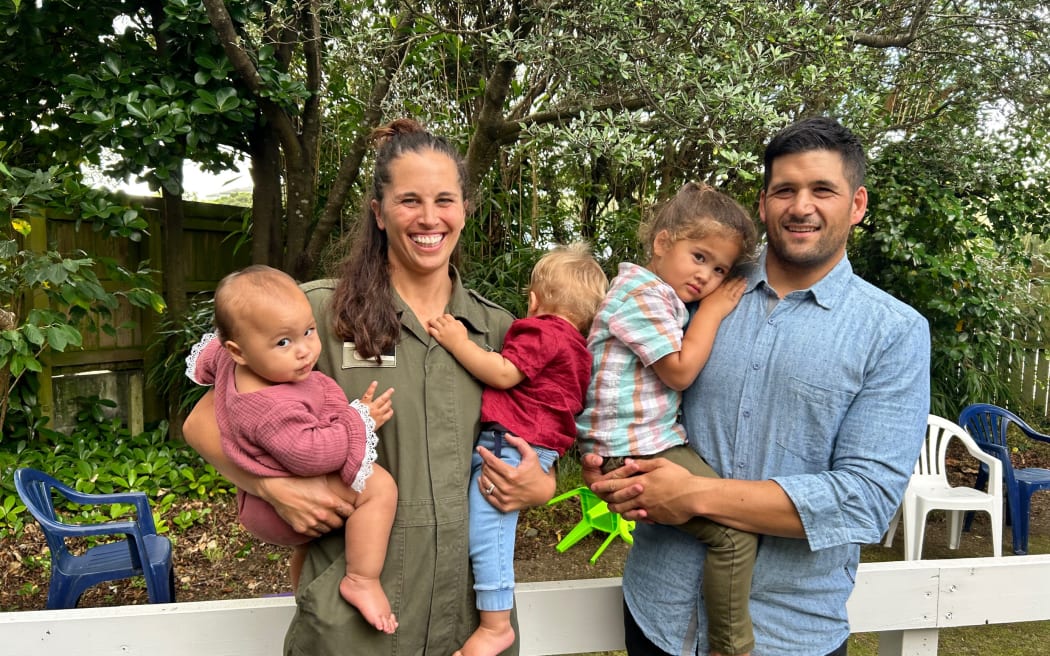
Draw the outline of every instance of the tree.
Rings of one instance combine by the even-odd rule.
[[[850,250],[857,273],[916,307],[930,322],[932,341],[932,413],[952,417],[968,403],[1012,399],[1016,393],[1007,377],[1007,362],[1018,360],[1027,338],[1050,338],[1039,323],[1032,292],[1033,260],[1040,256],[1024,247],[1030,235],[1046,233],[1050,202],[1040,191],[1048,180],[1033,179],[1017,158],[1017,148],[1007,144],[1003,153],[992,142],[960,137],[949,146],[928,142],[926,135],[917,135],[913,140],[893,144],[880,154],[873,167],[868,217]]]
[[[862,134],[878,170],[882,155],[906,157],[882,171],[924,170],[929,161],[954,163],[959,140],[988,157],[970,164],[979,175],[1008,163],[1045,161],[1048,122],[1045,79],[1050,79],[1050,42],[1043,4],[1032,0],[998,2],[915,0],[798,3],[690,0],[625,3],[608,0],[383,1],[375,2],[206,0],[202,6],[176,0],[164,4],[163,21],[155,4],[102,4],[101,19],[84,21],[84,35],[42,15],[51,12],[75,23],[62,7],[14,5],[19,28],[73,37],[58,47],[74,68],[107,65],[98,40],[116,15],[134,15],[141,24],[120,67],[143,71],[119,97],[155,98],[156,110],[139,117],[113,111],[114,125],[141,130],[139,123],[169,124],[180,105],[146,90],[169,75],[176,81],[173,99],[211,93],[210,114],[189,102],[192,130],[146,162],[205,157],[222,145],[246,151],[253,161],[253,256],[306,278],[317,275],[327,250],[349,225],[369,182],[361,178],[371,128],[395,116],[415,115],[462,146],[479,209],[465,241],[468,277],[484,290],[511,289],[501,299],[512,300],[538,249],[583,234],[612,262],[637,256],[634,233],[645,209],[690,179],[704,179],[744,199],[756,197],[762,147],[777,128],[801,115],[832,114]],[[55,138],[72,129],[57,105],[106,94],[102,84],[81,96],[41,93]],[[939,225],[951,215],[931,209],[923,222],[909,222],[899,245],[950,232]],[[929,184],[951,187],[950,164],[930,171]],[[1008,205],[1015,210],[1034,203],[1022,185]],[[24,130],[36,105],[14,100]],[[20,68],[12,78],[31,97],[31,75]],[[868,233],[858,241],[857,257],[873,253]],[[47,69],[47,77],[60,85],[76,78]],[[195,53],[164,60],[159,44],[162,36],[170,53]],[[148,147],[160,132],[133,133]],[[986,129],[994,113],[1005,115],[995,131]],[[910,202],[907,194],[887,194],[887,202]],[[194,89],[174,68],[192,70]],[[953,253],[938,249],[930,267]],[[878,284],[882,269],[864,266]],[[106,35],[106,48],[125,45]],[[134,161],[134,137],[124,158]],[[979,211],[999,211],[984,202]]]
[[[73,170],[82,163],[93,163],[118,180],[137,176],[163,195],[164,256],[161,269],[179,271],[182,224],[182,165],[190,158],[209,171],[232,167],[234,151],[246,148],[245,135],[254,120],[251,104],[242,103],[214,34],[199,28],[205,16],[185,1],[146,0],[139,2],[98,2],[88,11],[62,3],[13,3],[0,3],[0,15],[7,14],[9,28],[0,40],[0,56],[10,70],[3,88],[2,140],[18,145],[8,150],[8,162],[33,168],[58,162]],[[186,296],[181,275],[164,276],[164,292],[175,318],[185,313]],[[124,234],[134,240],[140,234],[131,229]]]

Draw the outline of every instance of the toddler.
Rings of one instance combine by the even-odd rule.
[[[429,322],[429,332],[466,369],[487,386],[482,395],[481,430],[476,444],[486,447],[505,462],[517,467],[522,457],[516,448],[502,441],[507,433],[522,438],[534,448],[544,472],[573,444],[576,436],[575,415],[581,410],[591,371],[591,357],[582,333],[587,330],[609,284],[604,273],[583,244],[555,249],[537,261],[530,278],[527,318],[514,321],[506,335],[501,353],[487,351],[468,340],[466,325],[447,314]],[[515,636],[510,620],[514,590],[513,556],[518,512],[500,512],[486,498],[500,493],[493,482],[481,480],[483,461],[478,453],[474,453],[469,491],[469,545],[480,625],[454,656],[495,656],[511,646]]]
[[[692,383],[708,360],[721,321],[734,309],[745,291],[744,279],[729,279],[734,266],[750,256],[758,239],[753,221],[738,203],[709,186],[689,182],[660,210],[642,233],[649,261],[645,267],[622,262],[596,317],[588,339],[594,368],[585,406],[577,421],[581,452],[593,452],[603,457],[603,473],[623,466],[624,458],[664,457],[699,475],[718,476],[687,443],[687,435],[678,420],[682,391]],[[679,527],[707,544],[702,589],[708,614],[711,655],[747,654],[755,643],[747,604],[758,537],[699,517]],[[690,321],[685,304],[700,302]]]

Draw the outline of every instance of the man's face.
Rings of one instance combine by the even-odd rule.
[[[863,186],[854,191],[846,177],[841,154],[827,150],[813,150],[779,157],[772,162],[769,185],[760,195],[759,216],[766,227],[768,242],[767,266],[796,281],[795,288],[808,287],[828,273],[843,256],[850,231],[863,217],[867,202],[867,192]]]

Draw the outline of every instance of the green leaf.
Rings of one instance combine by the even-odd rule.
[[[37,325],[27,324],[23,328],[23,332],[27,341],[36,346],[42,346],[45,342],[45,337]]]

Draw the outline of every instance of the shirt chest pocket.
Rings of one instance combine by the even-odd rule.
[[[818,384],[793,376],[788,378],[785,400],[789,405],[778,410],[782,419],[776,433],[776,445],[791,455],[808,463],[813,471],[821,471],[829,468],[836,434],[846,412],[855,397],[855,392],[832,389],[823,384]]]

